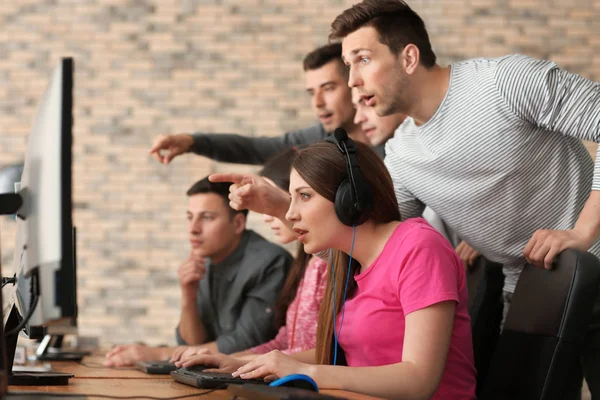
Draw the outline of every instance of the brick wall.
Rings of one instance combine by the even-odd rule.
[[[173,343],[173,329],[178,319],[179,292],[175,269],[187,254],[184,192],[191,183],[211,172],[229,170],[244,171],[249,167],[218,164],[196,156],[181,157],[169,166],[158,165],[146,153],[156,134],[198,130],[273,135],[309,124],[314,120],[303,87],[301,61],[305,53],[325,42],[331,20],[354,1],[344,0],[14,0],[0,2],[0,165],[21,161],[35,109],[53,68],[61,55],[76,58],[74,150],[74,219],[79,229],[79,296],[81,333],[102,336],[104,343],[144,340],[150,343]],[[600,81],[600,0],[556,1],[524,0],[423,0],[410,2],[426,21],[441,64],[476,56],[496,56],[517,52],[554,60],[567,69]],[[14,224],[2,218],[2,258],[5,271],[10,269]],[[263,232],[259,216],[251,216],[250,225]]]

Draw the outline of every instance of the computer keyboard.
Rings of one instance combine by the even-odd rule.
[[[177,369],[174,363],[164,360],[153,360],[151,361],[140,361],[136,363],[135,367],[139,370],[148,374],[168,374],[173,371]]]
[[[249,379],[235,378],[229,373],[203,372],[204,369],[212,367],[200,366],[193,366],[186,368],[180,368],[170,373],[171,377],[176,381],[181,383],[203,389],[224,388],[229,384],[244,384],[249,383],[267,385],[269,383],[261,379]]]

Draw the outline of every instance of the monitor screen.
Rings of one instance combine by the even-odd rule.
[[[73,256],[72,209],[71,189],[72,185],[71,165],[72,161],[72,149],[73,59],[65,58],[60,61],[53,73],[49,84],[39,104],[28,140],[22,176],[18,191],[22,198],[22,205],[17,213],[17,225],[13,264],[17,282],[12,298],[22,317],[29,318],[24,331],[31,335],[31,326],[51,326],[55,324],[71,324],[76,313],[75,282],[75,268]]]

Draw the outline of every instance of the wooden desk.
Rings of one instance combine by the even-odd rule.
[[[38,387],[16,386],[9,386],[9,392],[26,391],[83,394],[89,396],[90,399],[95,399],[94,394],[99,394],[105,396],[116,396],[120,397],[127,396],[150,396],[168,399],[169,398],[197,393],[200,394],[207,390],[197,389],[186,385],[180,384],[169,378],[163,376],[162,378],[146,379],[122,378],[71,378],[68,386],[44,386]],[[204,396],[208,399],[214,399],[229,400],[233,396],[225,390],[219,390]]]
[[[52,362],[52,371],[57,372],[72,373],[77,378],[107,378],[130,379],[143,379],[170,378],[169,375],[150,375],[137,370],[133,367],[119,368],[106,368],[102,364],[106,358],[103,356],[86,356],[81,364],[74,362]]]
[[[201,394],[207,390],[195,388],[175,382],[167,375],[149,375],[136,370],[104,368],[100,365],[103,360],[101,356],[85,357],[83,361],[86,366],[73,362],[51,362],[54,372],[70,372],[76,376],[70,379],[68,386],[9,386],[9,392],[32,391],[43,393],[63,393],[82,394],[87,396],[91,399],[99,399],[92,395],[115,396],[119,397],[128,396],[148,396],[168,399],[169,398],[197,393],[198,397],[189,397],[193,399],[198,398],[221,400],[230,400],[234,396],[226,390],[218,390],[203,396]],[[354,400],[372,400],[376,398],[350,392],[333,390],[323,390],[322,393]]]

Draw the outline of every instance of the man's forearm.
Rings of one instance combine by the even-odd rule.
[[[263,164],[269,158],[283,149],[281,141],[278,137],[258,138],[249,137],[235,134],[205,134],[197,133],[193,135],[194,143],[190,149],[191,152],[208,157],[216,161],[243,164]]]
[[[596,190],[592,190],[576,223],[574,230],[580,234],[585,238],[585,243],[588,249],[597,241],[600,236],[600,191]]]
[[[289,209],[290,203],[290,202],[289,198],[282,198],[280,202],[278,204],[273,216],[281,220],[289,229],[293,229],[293,222],[286,219],[286,215]]]
[[[300,130],[288,132],[281,136],[272,137],[266,136],[260,136],[252,137],[249,135],[227,134],[207,134],[197,133],[193,134],[194,143],[189,150],[197,154],[206,156],[217,161],[248,164],[263,164],[270,158],[282,151],[296,145],[309,145],[324,139],[327,135],[322,125],[316,124]]]
[[[206,340],[206,331],[199,315],[197,303],[187,303],[184,301],[182,305],[181,316],[179,326],[179,333],[182,339],[189,345],[196,345],[203,344]]]

